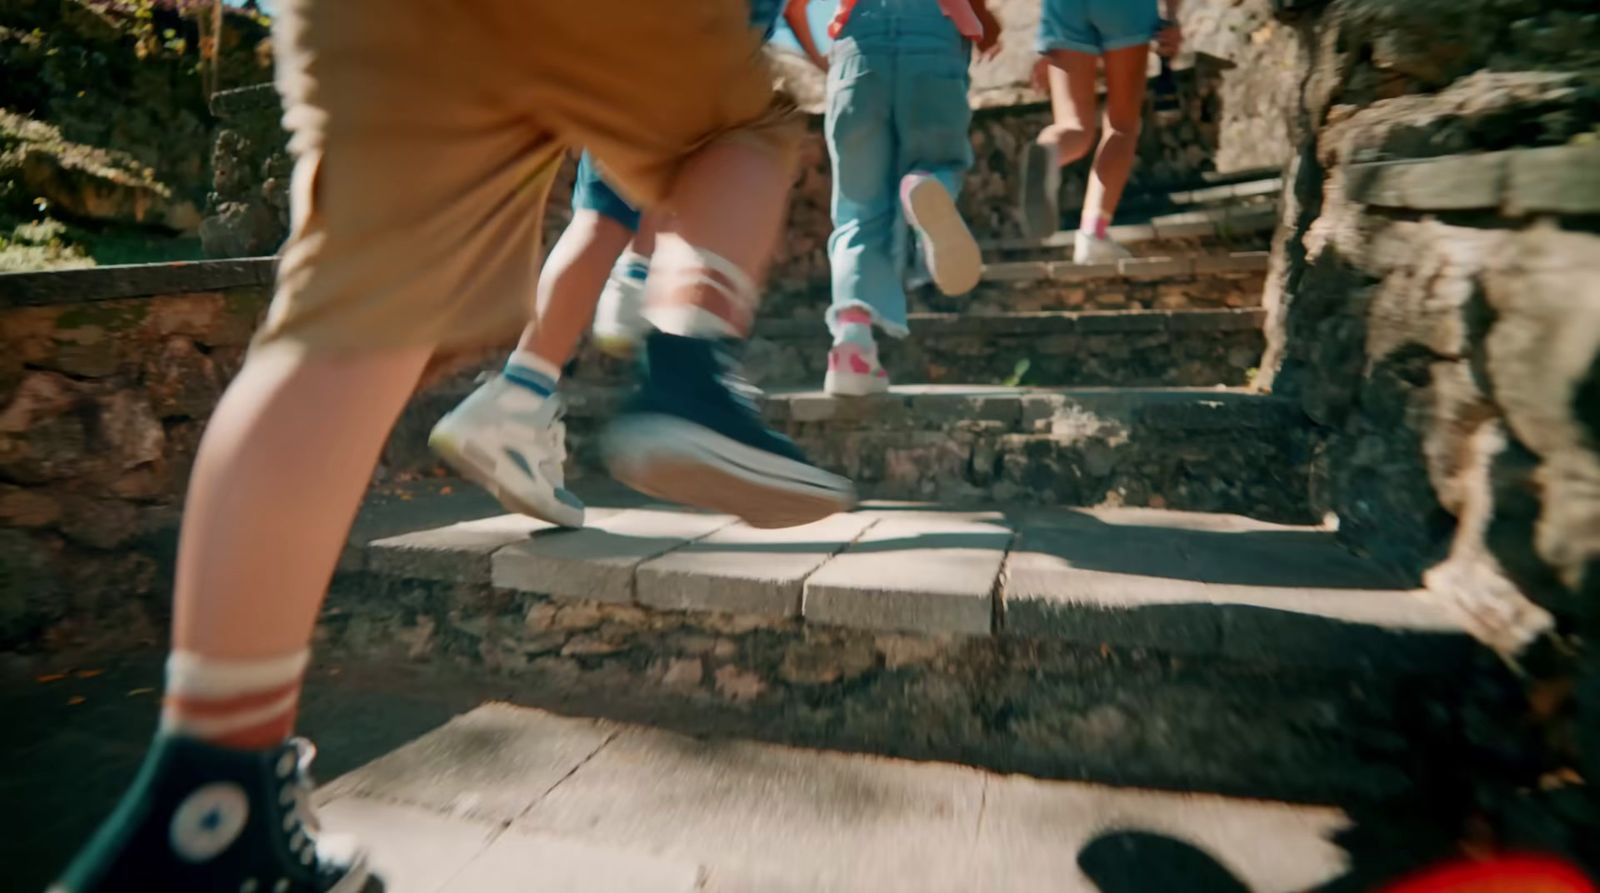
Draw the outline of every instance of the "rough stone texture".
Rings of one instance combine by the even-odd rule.
[[[1512,847],[1533,844],[1600,864],[1589,829],[1600,805],[1591,784],[1537,781],[1539,776],[1594,778],[1599,770],[1600,664],[1593,652],[1600,559],[1600,451],[1593,407],[1600,406],[1596,273],[1594,120],[1600,104],[1600,21],[1587,3],[1333,1],[1300,19],[1302,97],[1295,162],[1266,298],[1269,346],[1260,383],[1300,403],[1328,432],[1311,477],[1317,505],[1338,514],[1341,537],[1464,608],[1479,636],[1508,653],[1520,651],[1529,690],[1476,706],[1483,716],[1463,737],[1498,754],[1492,764],[1468,759],[1453,783],[1485,812],[1473,820]],[[1504,731],[1531,725],[1524,738]]]
[[[260,253],[281,242],[287,231],[285,192],[288,163],[277,121],[280,112],[267,86],[219,94],[213,108],[224,123],[214,151],[215,187],[204,233],[211,256],[233,256]],[[979,239],[1013,237],[1021,233],[1016,198],[1019,153],[1049,121],[1041,96],[1024,85],[1029,61],[1018,76],[1019,61],[1031,57],[1031,31],[1038,9],[1023,2],[1007,13],[1017,31],[1007,42],[1006,59],[978,65],[981,82],[986,64],[994,69],[992,88],[980,88],[974,95],[975,112],[971,135],[976,165],[966,178],[959,204],[964,216]],[[819,115],[813,116],[803,142],[783,240],[779,243],[771,269],[765,314],[780,317],[817,314],[828,285],[826,242],[832,226],[829,215],[831,173]],[[1219,140],[1219,84],[1234,74],[1210,57],[1188,61],[1176,75],[1181,110],[1175,121],[1155,121],[1152,113],[1142,132],[1130,196],[1191,182],[1214,167]],[[547,248],[569,220],[571,163],[567,163],[556,181],[544,222]],[[1081,203],[1087,180],[1088,160],[1063,172],[1062,207],[1073,208]],[[788,66],[784,77],[807,79],[803,66]]]
[[[768,416],[822,464],[852,478],[864,494],[880,498],[1031,501],[1068,505],[1113,504],[1231,512],[1290,522],[1308,520],[1304,478],[1311,455],[1311,432],[1290,404],[1219,390],[1050,390],[908,387],[880,397],[841,400],[814,393],[776,396],[768,400]]]
[[[132,287],[144,296],[95,301],[92,291],[63,304],[57,289],[38,280],[46,274],[0,277],[0,397],[0,524],[16,528],[6,550],[13,554],[28,552],[16,596],[0,609],[0,647],[129,642],[148,637],[165,609],[164,567],[199,429],[234,371],[267,298],[264,289],[252,286],[163,295],[155,283],[111,276],[109,269],[52,274],[107,286],[113,294]],[[114,590],[115,609],[99,604]],[[54,581],[74,581],[58,590]]]
[[[1003,560],[1014,535],[1000,517],[950,520],[902,519],[890,517],[876,524],[805,581],[804,617],[810,622],[891,631],[911,631],[934,634],[984,635],[992,630],[993,596]]]
[[[1009,772],[1127,784],[1318,800],[1375,796],[1407,788],[1407,749],[1393,732],[1412,697],[1427,698],[1433,709],[1448,709],[1456,664],[1344,666],[1330,672],[1257,652],[1243,658],[1177,659],[1144,649],[1003,636],[909,637],[810,625],[798,619],[640,609],[636,606],[550,600],[537,594],[360,574],[340,575],[319,631],[319,647],[348,655],[456,663],[560,694],[576,710],[611,697],[746,717],[752,729],[797,743],[926,759],[952,759]],[[512,810],[536,784],[486,791],[486,783],[437,779],[404,799],[487,816]],[[484,761],[475,766],[504,763],[500,737],[485,736]],[[481,798],[462,802],[455,794],[463,786],[484,792]],[[547,751],[565,739],[550,735]],[[481,776],[474,766],[455,771]]]
[[[918,313],[909,317],[910,336],[902,340],[880,338],[880,358],[895,384],[942,384],[1058,386],[1237,386],[1247,384],[1259,363],[1264,342],[1259,308],[1219,306],[1208,310],[1030,310],[1031,306],[1052,303],[1055,295],[1074,292],[1081,298],[1086,289],[1033,284],[1017,288],[982,293],[974,313]],[[816,387],[823,382],[831,339],[821,319],[814,321],[771,321],[759,323],[744,352],[745,374],[757,386],[773,389]],[[632,381],[632,361],[616,360],[590,345],[581,350],[572,382],[583,385],[616,386]],[[1152,304],[1187,303],[1194,293],[1188,285],[1142,284],[1140,291]],[[1223,282],[1221,303],[1244,303],[1245,297],[1228,279],[1195,286],[1204,295]],[[1177,289],[1175,301],[1163,301],[1162,290]],[[486,371],[504,362],[498,355],[484,364]],[[1118,304],[1127,305],[1127,292],[1116,292]],[[1016,306],[1003,306],[1014,297]]]
[[[719,530],[639,566],[636,575],[637,600],[641,604],[663,609],[686,610],[714,610],[751,615],[798,616],[805,580],[836,553],[854,543],[876,519],[842,514],[811,524],[780,530],[761,530],[739,525]]]
[[[642,563],[731,524],[735,520],[729,516],[692,514],[646,509],[632,509],[600,519],[580,530],[552,529],[494,553],[492,575],[497,587],[607,602],[630,603],[635,602],[634,571]]]

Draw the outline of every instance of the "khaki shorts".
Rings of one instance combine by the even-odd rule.
[[[295,167],[291,191],[292,231],[280,262],[277,293],[258,340],[335,350],[416,346],[460,348],[510,341],[531,315],[537,276],[542,210],[565,146],[588,147],[611,183],[634,204],[648,208],[661,201],[685,159],[708,142],[725,138],[749,139],[791,157],[799,130],[790,106],[777,99],[743,0],[280,0],[273,40]]]

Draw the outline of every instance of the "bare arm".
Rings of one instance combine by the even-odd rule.
[[[1002,28],[999,21],[988,7],[987,0],[972,0],[972,8],[983,29],[983,36],[976,46],[980,56],[987,56],[998,49]]]
[[[807,13],[807,0],[788,0],[785,5],[783,16],[788,26],[795,36],[808,59],[820,70],[827,71],[828,67],[827,58],[820,53],[815,42]]]

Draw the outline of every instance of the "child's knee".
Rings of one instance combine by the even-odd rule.
[[[1138,112],[1130,115],[1113,114],[1108,112],[1106,116],[1105,126],[1108,138],[1116,138],[1134,141],[1139,137],[1142,127],[1142,116]]]
[[[1077,126],[1053,125],[1046,130],[1046,142],[1053,139],[1058,149],[1058,157],[1061,164],[1070,164],[1088,155],[1094,146],[1096,134],[1094,129]]]

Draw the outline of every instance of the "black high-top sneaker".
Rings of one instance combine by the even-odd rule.
[[[159,735],[130,790],[49,893],[122,893],[126,891],[215,891],[229,893],[381,893],[383,884],[367,870],[364,856],[351,844],[330,836],[318,838],[318,824],[309,800],[313,786],[307,770],[316,750],[305,739],[292,739],[275,748],[258,751],[233,750],[188,738]]]
[[[814,466],[792,441],[767,427],[754,400],[755,389],[742,378],[737,353],[740,342],[675,336],[653,330],[644,341],[638,390],[605,434],[602,446],[608,466],[616,479],[646,494],[677,503],[737,515],[752,527],[795,527],[850,508],[855,498],[850,481]]]

